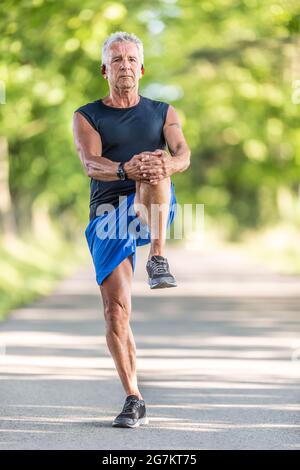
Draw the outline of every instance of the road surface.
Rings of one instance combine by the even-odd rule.
[[[179,284],[178,288],[152,291],[147,287],[145,267],[148,250],[140,247],[133,287],[132,329],[136,340],[139,385],[145,400],[150,421],[149,425],[134,429],[111,428],[111,422],[123,407],[125,396],[106,345],[102,303],[92,269],[80,269],[75,275],[59,284],[52,294],[25,307],[14,310],[6,321],[0,324],[1,412],[0,449],[133,449],[155,449],[300,449],[299,401],[300,351],[299,325],[300,277],[281,275],[244,258],[233,250],[191,251],[167,247],[168,260]]]

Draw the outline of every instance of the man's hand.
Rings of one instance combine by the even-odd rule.
[[[142,170],[143,163],[143,159],[148,156],[149,157],[150,152],[142,152],[133,156],[129,161],[124,164],[124,168],[127,174],[128,178],[138,181],[144,182],[150,184],[150,179],[147,172]],[[161,162],[159,158],[155,155],[152,160],[152,168],[156,167],[161,167]]]
[[[144,178],[148,180],[150,184],[157,184],[161,180],[173,174],[173,162],[172,158],[165,150],[158,149],[153,152],[143,152],[144,156],[143,154],[141,169]]]
[[[129,178],[137,181],[141,181],[150,184],[156,185],[161,180],[169,176],[173,173],[173,163],[172,158],[165,150],[158,149],[153,152],[149,151],[134,155],[129,161],[124,164],[124,168]]]
[[[141,181],[148,182],[143,175],[143,173],[141,169],[142,163],[142,159],[145,155],[142,153],[134,155],[129,161],[127,161],[124,165],[124,169],[129,179],[131,179],[137,181]]]

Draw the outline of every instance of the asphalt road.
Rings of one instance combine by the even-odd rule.
[[[132,327],[136,341],[139,385],[145,400],[150,421],[149,425],[134,429],[111,428],[111,421],[122,409],[125,395],[106,345],[102,304],[92,269],[82,269],[71,278],[60,283],[51,295],[23,308],[17,309],[0,326],[0,449],[264,449],[300,449],[299,401],[300,351],[299,325],[300,277],[280,275],[242,258],[234,252],[215,251],[209,252],[167,249],[168,260],[180,286],[173,289],[150,291],[146,283],[145,263],[148,249],[139,247],[137,269],[134,277]]]

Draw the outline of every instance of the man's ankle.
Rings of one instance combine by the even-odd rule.
[[[128,395],[127,396],[131,395],[135,395],[136,396],[141,400],[143,400],[143,398],[140,392],[131,392],[126,394]]]
[[[163,256],[163,252],[161,250],[157,250],[153,252],[150,252],[148,256],[148,260],[150,260],[152,256]]]

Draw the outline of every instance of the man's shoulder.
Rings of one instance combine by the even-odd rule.
[[[85,104],[78,107],[74,112],[81,111],[95,111],[99,106],[99,100],[94,100],[96,101],[89,102]]]
[[[100,100],[95,100],[95,101],[87,103],[75,109],[74,114],[77,112],[83,116],[97,132],[99,132],[98,127],[99,129],[99,111],[98,113],[99,106],[98,101]]]
[[[169,106],[169,103],[163,101],[150,98],[143,96],[143,99],[146,105],[147,105],[155,107],[164,107]]]
[[[156,116],[160,116],[163,121],[165,122],[168,110],[170,105],[166,102],[154,99],[143,97],[145,105],[145,109]]]

